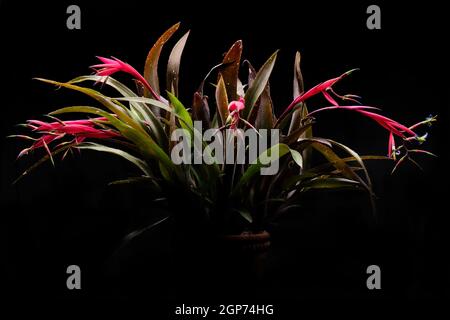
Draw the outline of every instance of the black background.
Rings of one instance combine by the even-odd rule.
[[[244,55],[258,68],[273,51],[281,49],[271,80],[274,102],[278,112],[292,100],[292,68],[295,51],[302,51],[302,68],[307,88],[355,67],[362,69],[340,84],[337,90],[361,95],[365,104],[382,107],[388,116],[408,124],[420,121],[430,114],[439,114],[439,122],[430,132],[429,150],[439,155],[438,159],[420,157],[424,172],[408,164],[390,177],[391,164],[377,162],[369,165],[378,198],[378,218],[376,224],[370,217],[365,200],[350,194],[321,194],[311,199],[310,210],[289,216],[268,227],[273,235],[268,299],[274,301],[301,301],[305,299],[334,299],[349,298],[382,300],[449,298],[448,229],[449,222],[447,204],[448,153],[445,147],[448,136],[448,52],[444,44],[448,36],[444,9],[437,4],[381,3],[382,30],[367,30],[366,25],[368,2],[349,4],[311,1],[260,3],[206,2],[184,3],[128,0],[114,3],[106,1],[73,2],[81,7],[81,30],[67,30],[66,25],[68,1],[27,3],[1,1],[1,137],[19,130],[14,125],[42,115],[58,107],[88,101],[68,91],[57,91],[31,79],[36,76],[63,81],[90,72],[88,66],[96,62],[95,55],[115,56],[142,70],[148,50],[163,31],[176,22],[182,22],[178,36],[190,29],[191,34],[183,56],[181,71],[181,100],[190,103],[193,92],[209,69],[221,60],[222,55],[235,40],[244,40]],[[164,226],[135,242],[130,250],[114,255],[122,237],[138,222],[155,220],[159,215],[141,189],[108,187],[107,182],[136,173],[127,164],[113,157],[86,152],[56,164],[56,169],[48,163],[15,186],[10,183],[36,159],[36,155],[16,161],[15,156],[26,145],[16,140],[1,138],[2,211],[0,217],[2,290],[12,299],[23,301],[95,301],[99,298],[124,301],[141,298],[147,302],[173,299],[174,274],[183,274],[183,266],[172,266],[168,251],[168,227]],[[386,153],[387,133],[369,120],[347,113],[330,112],[322,114],[316,127],[318,135],[343,142],[362,153]],[[77,292],[66,290],[66,266],[77,263],[82,269],[82,290]],[[378,264],[382,271],[382,291],[368,291],[365,285],[367,265]],[[166,60],[172,40],[164,52],[159,65],[162,71]],[[313,108],[319,106],[320,100],[313,100]]]

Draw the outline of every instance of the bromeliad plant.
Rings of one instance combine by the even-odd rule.
[[[169,57],[164,91],[162,91],[158,75],[158,62],[163,46],[179,27],[178,23],[166,31],[151,49],[147,57],[143,74],[120,59],[99,57],[100,63],[93,66],[96,74],[81,76],[67,82],[40,79],[36,80],[79,92],[92,98],[97,105],[68,106],[49,113],[50,122],[30,120],[23,125],[38,136],[14,135],[32,141],[32,145],[20,152],[19,157],[39,149],[45,149],[46,155],[32,167],[23,173],[21,177],[47,160],[53,161],[58,154],[64,157],[74,149],[106,152],[125,158],[139,169],[140,174],[115,183],[144,183],[150,185],[154,199],[166,199],[168,205],[182,202],[185,210],[182,215],[185,219],[202,220],[224,233],[262,230],[267,220],[299,204],[304,194],[314,189],[357,189],[367,191],[372,199],[373,195],[370,178],[363,161],[375,159],[389,159],[395,162],[394,171],[407,160],[418,165],[412,157],[415,153],[433,154],[415,147],[425,142],[426,136],[418,134],[421,128],[436,121],[436,117],[430,117],[412,126],[407,126],[380,114],[380,109],[359,104],[359,97],[351,94],[339,95],[334,90],[334,85],[351,74],[353,70],[319,84],[305,91],[300,65],[300,53],[296,53],[294,66],[293,101],[284,110],[279,117],[275,116],[270,92],[269,79],[277,57],[276,51],[257,72],[249,62],[241,63],[242,41],[237,41],[224,56],[223,61],[211,70],[193,95],[193,102],[188,109],[178,98],[180,60],[189,32],[176,43]],[[280,144],[260,153],[256,162],[245,164],[187,164],[175,165],[170,156],[174,144],[170,136],[176,128],[184,128],[193,136],[197,133],[193,121],[201,121],[203,130],[215,128],[219,131],[229,129],[236,132],[240,129],[279,129],[281,133]],[[388,141],[387,156],[362,156],[347,146],[334,140],[314,136],[312,129],[318,116],[326,110],[334,110],[354,112],[373,120],[386,130]],[[269,155],[280,163],[280,170],[274,176],[264,176],[259,173]],[[327,102],[326,106],[309,111],[306,105],[307,99],[321,94]],[[135,80],[136,88],[132,89],[112,77],[117,73],[126,73]],[[59,115],[82,113],[87,118],[79,120],[60,120]],[[244,86],[239,78],[240,65],[248,66],[248,81]],[[215,90],[215,107],[210,109],[211,101],[205,93],[207,89]],[[103,86],[111,86],[118,94],[109,97],[102,92]],[[213,86],[204,88],[213,73],[217,73],[217,81]],[[313,152],[323,156],[313,161]],[[92,82],[98,91],[84,84]],[[202,152],[209,148],[203,144]]]

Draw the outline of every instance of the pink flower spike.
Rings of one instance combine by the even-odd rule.
[[[92,126],[76,124],[67,124],[67,125],[59,127],[56,131],[69,134],[73,135],[87,133],[96,133],[100,131],[101,130],[92,127]]]
[[[38,120],[28,120],[28,127],[29,127],[34,131],[47,131],[58,130],[67,125],[81,125],[88,126],[92,127],[95,126],[95,120],[104,120],[107,118],[99,117],[98,118],[88,119],[76,120],[72,120],[56,122],[48,123]]]
[[[346,72],[340,76],[326,81],[319,84],[302,94],[295,98],[287,108],[283,112],[277,121],[277,124],[285,117],[290,110],[300,103],[304,101],[321,92],[325,92],[325,90],[331,90],[331,87],[337,82],[343,78],[349,75],[354,71],[359,69],[353,69]],[[333,105],[337,104],[331,96],[328,97],[324,94],[328,101],[330,101]],[[333,101],[328,100],[329,97]]]
[[[388,156],[389,158],[393,158],[395,161],[395,148],[396,150],[395,144],[395,140],[394,136],[392,132],[391,131],[389,135],[388,152]]]
[[[316,113],[327,110],[339,109],[350,110],[357,110],[355,111],[362,110],[370,109],[375,110],[380,110],[379,108],[368,106],[357,105],[355,106],[333,106],[325,107],[318,109],[315,110],[309,113],[307,116],[311,116]]]
[[[83,140],[86,138],[108,139],[109,138],[119,137],[121,136],[119,133],[112,130],[99,130],[96,132],[87,132],[79,134],[75,137],[80,138],[84,139]]]
[[[103,64],[98,64],[91,66],[96,72],[97,76],[109,76],[117,72],[124,72],[130,74],[131,76],[139,81],[150,91],[154,98],[161,101],[160,97],[154,90],[147,81],[137,70],[127,63],[124,62],[117,58],[112,57],[112,59],[107,58],[98,56],[97,57]]]
[[[104,57],[98,56],[96,56],[99,60],[105,64],[109,64],[113,65],[117,62],[115,60]]]
[[[331,104],[335,106],[339,106],[339,105],[331,95],[325,90],[325,91],[322,92],[322,93],[324,96]]]
[[[371,118],[377,122],[388,127],[392,129],[391,131],[397,135],[402,137],[403,138],[405,137],[404,133],[408,133],[412,136],[417,136],[415,132],[403,125],[391,119],[381,115],[366,111],[362,110],[357,111]]]

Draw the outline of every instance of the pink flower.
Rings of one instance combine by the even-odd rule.
[[[381,115],[373,112],[367,111],[368,109],[372,109],[379,110],[378,108],[367,106],[363,106],[357,105],[359,106],[334,106],[321,108],[316,110],[309,113],[308,116],[312,116],[312,115],[321,111],[334,109],[338,109],[353,110],[358,112],[370,118],[375,121],[380,125],[390,132],[400,137],[405,139],[407,134],[413,137],[417,137],[416,133],[409,128],[403,125],[396,121]]]
[[[124,62],[119,59],[112,57],[112,59],[98,56],[97,57],[103,64],[97,64],[90,67],[97,71],[95,72],[99,76],[108,76],[112,75],[117,72],[124,72],[129,74],[136,79],[142,83],[151,93],[155,99],[160,100],[160,97],[154,90],[147,81],[137,70],[127,63]]]
[[[233,101],[229,103],[228,108],[229,112],[233,112],[235,111],[239,112],[245,108],[245,102],[244,98],[240,97],[238,101]]]
[[[90,119],[74,120],[70,120],[62,122],[57,122],[47,123],[43,121],[37,120],[29,120],[27,121],[28,125],[28,127],[32,129],[34,131],[45,131],[56,130],[62,127],[62,126],[71,125],[83,125],[92,127],[96,126],[94,121],[104,121],[107,119],[103,117],[99,117],[97,118]]]
[[[390,158],[394,158],[395,160],[395,150],[396,152],[395,141],[394,136],[392,132],[391,131],[389,135],[388,152],[388,157]]]
[[[386,117],[375,113],[366,111],[361,109],[357,109],[355,110],[367,116],[375,121],[383,127],[392,133],[404,139],[407,138],[405,134],[409,134],[412,137],[416,137],[417,135],[416,133],[407,127],[397,122],[396,121]]]
[[[352,70],[348,71],[338,77],[330,79],[315,86],[309,90],[300,95],[294,99],[284,112],[285,113],[291,110],[295,106],[300,103],[305,101],[313,96],[317,94],[322,93],[327,100],[333,105],[338,106],[338,103],[331,96],[326,90],[332,90],[332,86],[337,82],[349,75],[357,69]],[[347,98],[346,96],[338,96],[342,98]]]
[[[48,154],[50,151],[48,147],[48,144],[55,140],[62,138],[65,134],[59,134],[61,135],[53,134],[45,134],[38,139],[34,139],[29,137],[23,136],[23,137],[24,138],[31,139],[35,141],[29,148],[24,149],[19,153],[17,158],[19,158],[33,150],[36,149],[43,147],[47,150]],[[22,137],[21,135],[17,137]]]
[[[230,113],[231,121],[230,128],[234,130],[236,129],[240,118],[239,112],[245,108],[245,102],[244,98],[240,97],[238,101],[234,101],[230,102],[228,106],[228,110]]]
[[[394,135],[398,136],[407,141],[408,140],[417,139],[418,137],[414,131],[407,127],[394,120],[376,113],[368,111],[366,110],[373,109],[379,109],[374,107],[366,106],[332,106],[318,109],[309,113],[308,116],[310,116],[321,111],[334,109],[338,109],[353,110],[358,112],[370,118],[375,121],[384,128],[389,131],[388,152],[388,157],[395,159],[395,149],[396,151]]]
[[[110,129],[101,129],[95,128],[95,120],[107,120],[101,117],[100,118],[90,119],[59,121],[49,123],[38,120],[29,120],[27,126],[33,130],[38,132],[42,135],[38,138],[34,138],[22,135],[18,135],[12,136],[35,141],[30,147],[24,149],[19,153],[18,158],[30,152],[43,146],[46,150],[51,156],[51,152],[48,145],[52,142],[68,135],[73,137],[73,141],[77,144],[83,142],[86,138],[104,139],[120,137],[119,133]]]

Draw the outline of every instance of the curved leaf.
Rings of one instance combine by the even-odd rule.
[[[248,89],[245,96],[245,107],[242,113],[242,117],[246,119],[250,118],[253,109],[259,97],[265,88],[268,81],[277,57],[278,49],[265,63],[258,72],[254,80],[251,85]]]
[[[192,115],[195,120],[203,121],[202,122],[202,126],[204,130],[206,130],[210,128],[210,112],[207,97],[203,96],[202,96],[200,92],[195,92],[194,94],[192,106]]]
[[[138,117],[134,120],[139,120],[145,122],[150,128],[154,136],[155,140],[159,142],[162,145],[167,147],[168,139],[160,122],[156,117],[152,110],[144,103],[137,101],[127,100],[130,104],[131,109],[136,113]],[[120,93],[125,97],[139,97],[134,92],[125,85],[115,79],[111,77],[105,77],[93,75],[86,76],[81,76],[76,78],[69,81],[69,83],[77,83],[85,81],[91,81],[104,83],[110,86],[116,90]]]
[[[189,113],[183,105],[178,99],[176,96],[169,92],[168,91],[168,96],[171,103],[174,108],[175,113],[184,121],[180,121],[180,125],[185,129],[192,131],[193,129],[193,122],[191,117]]]
[[[85,142],[75,147],[81,149],[86,149],[114,154],[123,158],[130,162],[140,169],[146,176],[151,176],[152,174],[146,162],[120,149],[109,147],[101,144],[90,142]]]
[[[219,80],[216,89],[215,96],[216,100],[217,112],[219,114],[221,122],[221,126],[225,125],[228,117],[229,116],[228,105],[229,101],[228,100],[226,88],[223,77],[219,75]]]
[[[238,100],[237,90],[238,78],[239,69],[241,56],[243,47],[242,46],[242,40],[237,40],[232,46],[225,55],[222,63],[225,67],[221,69],[219,73],[222,77],[224,81],[228,98],[232,101]]]
[[[254,163],[249,166],[240,179],[236,185],[232,193],[234,195],[244,186],[250,181],[252,177],[259,173],[261,168],[270,165],[269,161],[271,160],[277,161],[286,154],[290,152],[290,148],[286,145],[280,143],[266,150],[260,154],[258,158],[254,162]],[[276,159],[271,159],[274,157],[268,155],[272,153],[278,148],[278,154]]]
[[[88,113],[99,115],[106,117],[117,130],[126,138],[134,143],[141,153],[141,154],[147,158],[156,159],[160,161],[170,172],[177,172],[176,168],[170,158],[160,146],[148,135],[131,127],[125,123],[117,119],[110,114],[100,109],[92,107],[85,107],[70,107],[62,108],[52,112],[51,114],[58,114],[75,112]]]
[[[312,189],[329,189],[333,190],[352,189],[361,189],[360,183],[353,180],[342,178],[319,178],[308,181],[300,187],[302,192],[311,190]]]
[[[13,185],[20,181],[23,178],[38,167],[53,157],[62,152],[67,150],[72,147],[76,145],[75,141],[74,143],[70,143],[48,153],[32,165],[25,170],[21,175],[12,182]]]
[[[178,29],[181,23],[177,23],[165,31],[160,37],[150,50],[147,56],[144,69],[144,77],[156,93],[160,94],[160,90],[158,74],[158,65],[159,59],[162,49],[164,45]],[[145,88],[145,96],[150,98],[150,92]]]
[[[88,88],[77,86],[70,83],[65,83],[39,78],[34,78],[37,80],[55,85],[60,87],[64,87],[70,89],[81,92],[91,97],[100,103],[116,115],[121,120],[138,131],[145,132],[139,123],[130,117],[127,110],[116,104],[108,97],[95,90]]]
[[[273,127],[274,120],[273,103],[270,94],[270,87],[268,82],[266,87],[262,93],[257,111],[255,126],[258,129],[272,129]],[[249,122],[252,122],[252,119],[249,119]]]
[[[167,71],[167,90],[173,94],[178,97],[178,92],[179,72],[181,60],[182,53],[186,43],[188,37],[190,32],[188,31],[176,44],[172,50],[168,60]]]

